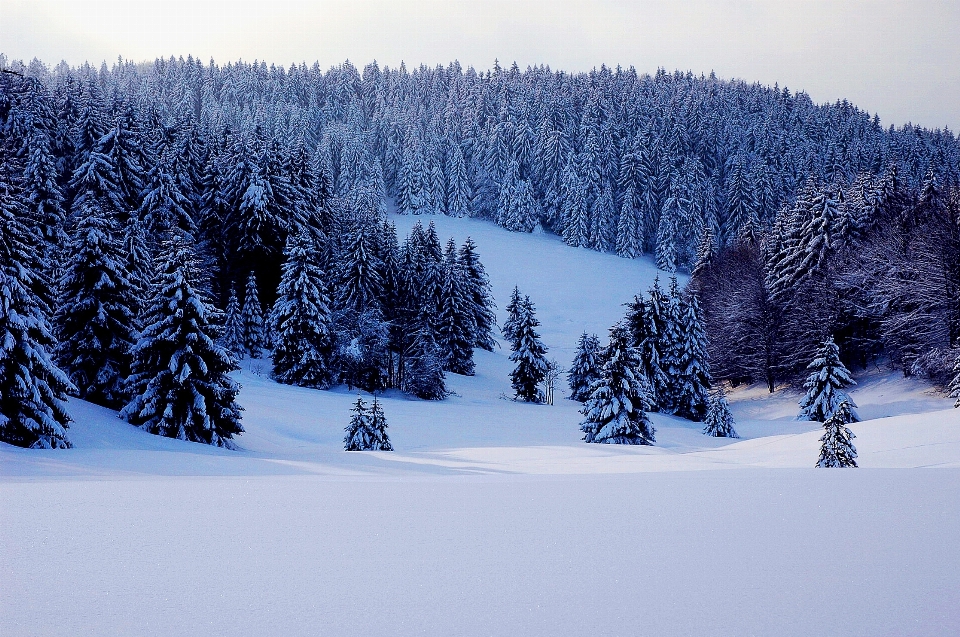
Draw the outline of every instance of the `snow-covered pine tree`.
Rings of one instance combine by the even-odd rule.
[[[850,403],[846,400],[841,400],[833,414],[822,424],[825,432],[820,439],[822,444],[819,459],[816,466],[820,468],[832,468],[857,467],[857,452],[852,440],[856,437],[846,425],[858,420],[856,413]]]
[[[476,329],[472,296],[464,266],[457,258],[456,245],[451,237],[446,253],[440,313],[438,317],[438,340],[445,357],[445,369],[453,373],[470,376],[474,375],[473,345]]]
[[[627,304],[626,325],[631,335],[631,345],[636,348],[639,352],[643,375],[647,382],[648,399],[651,411],[659,408],[660,395],[665,394],[669,385],[670,381],[661,366],[661,350],[659,334],[661,327],[658,321],[653,317],[651,303],[643,299],[641,295],[637,295],[631,303]]]
[[[847,402],[852,420],[849,422],[857,422],[859,418],[855,410],[856,405],[844,389],[856,384],[841,361],[839,355],[839,348],[831,337],[822,343],[814,359],[807,367],[811,372],[804,384],[807,393],[800,402],[801,411],[796,420],[825,421],[830,418],[843,402]]]
[[[448,155],[447,180],[447,199],[446,203],[447,215],[461,217],[469,216],[472,195],[463,154],[459,144],[453,144],[452,150]]]
[[[491,333],[496,325],[496,317],[494,311],[496,306],[491,292],[490,281],[476,251],[476,245],[471,238],[467,237],[460,249],[458,255],[458,259],[463,266],[472,300],[472,307],[475,331],[472,337],[472,345],[491,352],[496,344]]]
[[[676,361],[677,376],[673,378],[674,392],[674,414],[695,421],[702,420],[708,408],[708,394],[711,383],[707,350],[707,336],[701,317],[699,303],[695,295],[691,294],[681,307],[682,314],[679,318],[680,331],[679,348]]]
[[[735,422],[724,391],[722,387],[718,387],[710,396],[708,405],[704,419],[704,435],[717,437],[740,438],[735,429]]]
[[[371,407],[370,416],[370,422],[374,435],[374,446],[372,450],[381,451],[394,451],[387,432],[388,424],[383,411],[382,406],[377,400],[375,393]]]
[[[137,291],[128,278],[121,248],[118,244],[116,222],[97,205],[96,199],[87,199],[78,216],[66,261],[67,267],[60,284],[60,300],[55,322],[59,343],[55,351],[58,363],[69,375],[78,390],[78,396],[93,403],[114,409],[122,407],[130,399],[125,384],[130,371],[131,351],[137,339]]]
[[[360,314],[368,310],[378,309],[382,283],[379,271],[380,265],[373,250],[372,239],[369,235],[371,228],[365,224],[357,222],[346,237],[339,289],[338,308],[347,309]]]
[[[225,312],[224,333],[219,342],[221,346],[231,352],[238,360],[242,360],[245,354],[243,322],[240,305],[235,288],[231,288],[230,294]]]
[[[358,395],[357,401],[354,405],[350,422],[345,429],[346,435],[344,439],[345,451],[363,451],[372,450],[376,436],[372,426],[371,417],[366,405],[362,400],[362,396]]]
[[[269,320],[275,334],[273,354],[273,377],[281,383],[326,389],[334,382],[335,375],[331,362],[333,344],[332,319],[328,298],[323,287],[324,276],[316,263],[316,254],[311,237],[305,229],[288,237],[277,300],[270,315]]]
[[[120,411],[120,417],[152,434],[230,448],[234,448],[233,436],[244,432],[240,422],[242,408],[234,401],[240,388],[228,375],[239,367],[233,354],[215,343],[222,335],[223,314],[205,297],[203,276],[189,240],[178,233],[163,241],[162,252],[165,256],[144,323],[145,327],[133,352],[132,374],[129,379],[129,388],[133,399]]]
[[[642,244],[643,240],[636,205],[636,196],[634,187],[631,185],[624,194],[617,227],[616,252],[619,256],[626,258],[635,258],[642,255]]]
[[[535,328],[540,324],[535,315],[535,307],[527,295],[523,300],[520,307],[510,361],[515,363],[515,370],[510,374],[511,382],[517,399],[528,402],[543,402],[543,395],[539,388],[547,372],[548,362],[546,358],[547,348],[543,345]]]
[[[442,353],[436,343],[428,320],[421,320],[421,325],[414,335],[409,352],[405,360],[404,381],[404,389],[415,396],[425,400],[443,400],[449,393],[445,384]]]
[[[610,342],[603,355],[604,361],[599,377],[591,386],[590,395],[581,411],[585,418],[580,427],[584,434],[584,441],[590,443],[652,445],[655,441],[655,430],[646,413],[649,403],[646,386],[638,351],[630,343],[631,337],[627,328],[619,323],[611,329]]]
[[[523,297],[520,292],[518,286],[515,286],[510,301],[506,307],[507,317],[502,327],[502,334],[505,340],[511,345],[511,349],[515,349],[518,335],[519,323],[521,316],[523,305]]]
[[[602,362],[600,341],[596,335],[589,335],[584,331],[578,341],[577,350],[570,369],[567,375],[568,385],[571,391],[570,399],[580,402],[585,402],[589,397],[592,385],[599,377]]]
[[[244,301],[242,307],[242,314],[244,330],[244,346],[252,359],[258,359],[262,357],[262,349],[265,344],[264,319],[263,310],[259,298],[257,283],[255,273],[251,271],[246,283]]]
[[[70,419],[65,407],[66,395],[76,391],[66,374],[53,363],[49,354],[56,342],[46,317],[49,310],[34,291],[39,275],[28,265],[37,247],[34,242],[36,237],[22,223],[27,217],[18,194],[8,182],[4,172],[0,170],[0,440],[17,446],[35,448],[67,448],[71,446],[66,433]]]

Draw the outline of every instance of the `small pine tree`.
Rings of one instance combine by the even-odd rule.
[[[475,331],[472,337],[472,345],[488,351],[494,350],[495,342],[491,334],[496,324],[496,317],[494,311],[496,306],[491,293],[489,279],[476,251],[476,244],[468,236],[458,253],[458,259],[465,271],[467,282],[473,302],[472,306]]]
[[[259,300],[258,291],[255,273],[251,271],[247,281],[242,309],[242,314],[244,329],[244,345],[251,358],[258,359],[262,357],[262,349],[265,343],[264,319],[262,306]]]
[[[646,413],[649,403],[645,380],[643,376],[639,353],[631,344],[628,329],[619,324],[611,329],[610,342],[604,354],[604,363],[599,378],[592,384],[590,396],[581,411],[585,418],[581,425],[584,436],[583,440],[589,443],[652,445],[655,441],[655,430]]]
[[[710,397],[708,406],[704,420],[704,425],[703,434],[709,436],[717,437],[740,438],[735,429],[735,422],[724,392],[722,388],[718,388]]]
[[[675,414],[691,420],[697,421],[704,417],[708,407],[708,394],[711,382],[707,352],[707,337],[700,315],[699,304],[696,295],[690,295],[690,299],[682,304],[683,314],[680,318],[681,334],[677,359],[677,375],[674,379],[675,391]]]
[[[511,294],[511,298],[506,308],[507,314],[507,318],[504,322],[501,330],[504,338],[514,348],[517,338],[517,333],[523,302],[523,298],[517,285]]]
[[[548,362],[546,358],[547,348],[543,345],[535,328],[540,324],[535,315],[535,308],[529,297],[525,297],[520,309],[510,361],[515,363],[515,369],[510,375],[513,388],[517,399],[529,402],[543,402],[543,395],[539,388],[545,377],[548,367]]]
[[[445,370],[458,374],[470,376],[474,375],[475,365],[473,359],[473,338],[476,331],[473,303],[464,267],[456,258],[456,247],[451,238],[444,275],[440,313],[438,319],[438,336],[445,354]]]
[[[369,412],[360,395],[359,394],[357,400],[352,410],[353,414],[349,424],[345,429],[346,435],[344,439],[345,451],[364,451],[373,449],[375,437]]]
[[[800,403],[801,411],[796,420],[827,421],[843,402],[847,402],[854,423],[860,419],[855,410],[855,404],[843,388],[856,385],[849,372],[840,360],[838,347],[831,337],[822,344],[815,357],[808,367],[812,371],[804,384],[807,393]]]
[[[245,354],[243,324],[240,306],[235,289],[231,287],[231,291],[225,312],[224,336],[220,339],[220,345],[232,353],[237,359],[242,359]]]
[[[146,325],[133,352],[132,373],[128,382],[133,399],[120,411],[120,416],[132,424],[157,435],[230,448],[234,447],[233,436],[244,432],[240,422],[242,408],[234,401],[240,387],[228,375],[239,367],[233,354],[215,343],[221,337],[223,314],[203,295],[204,281],[191,245],[179,233],[164,241],[162,252],[166,255],[145,320]]]
[[[371,408],[370,416],[371,426],[374,433],[374,450],[383,451],[394,451],[386,430],[388,426],[381,404],[378,402],[375,394]]]
[[[820,439],[822,444],[819,459],[816,466],[820,468],[830,468],[857,467],[857,452],[852,440],[856,437],[846,425],[856,421],[856,414],[850,403],[846,400],[842,400],[837,406],[834,412],[823,424],[825,432]]]
[[[598,379],[602,362],[600,356],[601,347],[598,337],[584,332],[579,339],[575,356],[567,377],[571,392],[570,399],[580,402],[584,402],[589,398],[592,385]]]

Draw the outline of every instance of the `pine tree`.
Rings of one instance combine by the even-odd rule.
[[[348,236],[344,252],[344,261],[341,267],[341,278],[339,284],[339,292],[338,307],[351,310],[359,314],[371,309],[378,309],[378,300],[380,296],[382,283],[379,271],[380,265],[374,253],[371,239],[368,235],[370,229],[362,223],[357,223]]]
[[[283,269],[276,302],[269,318],[275,335],[273,354],[273,377],[280,382],[308,387],[327,388],[333,383],[335,375],[331,367],[333,342],[332,319],[328,299],[323,286],[323,275],[316,263],[316,255],[311,238],[305,229],[288,238]]]
[[[853,407],[847,400],[842,400],[837,406],[832,415],[824,422],[823,426],[825,433],[820,439],[822,444],[819,459],[816,466],[820,468],[832,468],[857,467],[857,452],[852,440],[856,437],[846,425],[858,420]]]
[[[373,450],[384,451],[394,451],[386,430],[388,426],[381,404],[378,402],[375,394],[371,408],[370,419],[371,428],[374,434],[374,446]]]
[[[345,451],[362,451],[373,450],[376,434],[373,429],[370,414],[360,395],[358,395],[357,401],[352,410],[353,415],[349,424],[345,429],[346,435],[344,439]]]
[[[489,279],[476,251],[476,245],[468,236],[458,253],[458,258],[464,269],[472,301],[472,308],[475,331],[471,338],[472,345],[491,352],[496,344],[491,333],[496,325],[496,317],[494,311],[496,305],[493,299]]]
[[[584,434],[583,440],[589,443],[652,445],[655,441],[655,430],[646,413],[649,402],[639,354],[631,344],[629,331],[619,324],[611,329],[610,342],[604,353],[604,363],[598,379],[592,384],[589,397],[581,412],[585,418],[580,427]]]
[[[960,408],[960,355],[958,355],[954,363],[952,370],[953,376],[948,388],[950,397],[958,398],[955,404],[955,408]]]
[[[226,310],[225,311],[224,334],[218,343],[230,352],[240,361],[245,354],[243,322],[240,305],[234,288],[231,288]]]
[[[404,389],[415,396],[425,400],[443,400],[449,393],[445,384],[442,353],[436,343],[432,332],[425,319],[415,334],[410,348],[410,352],[405,361],[404,384]]]
[[[246,283],[245,296],[242,308],[242,314],[244,329],[244,345],[251,358],[258,359],[262,357],[262,349],[265,344],[264,321],[263,310],[259,300],[258,290],[255,273],[251,271]]]
[[[56,358],[78,389],[78,396],[93,403],[115,409],[122,407],[129,399],[125,386],[130,367],[131,351],[137,338],[136,290],[127,276],[123,256],[116,238],[116,223],[94,206],[85,206],[85,216],[80,217],[70,245],[67,268],[61,283],[61,296],[55,320],[59,344],[56,350]]]
[[[626,324],[631,336],[631,345],[639,351],[642,373],[647,383],[648,398],[651,410],[659,409],[660,397],[666,394],[670,385],[670,381],[661,365],[661,339],[660,334],[663,328],[661,322],[654,317],[652,301],[645,301],[639,294],[627,307]]]
[[[643,239],[635,203],[636,199],[635,189],[631,185],[624,194],[617,227],[616,252],[619,256],[626,258],[635,258],[641,256]]]
[[[546,358],[547,348],[543,345],[535,328],[540,324],[535,315],[535,308],[529,297],[525,297],[520,306],[510,361],[515,363],[515,369],[510,375],[513,388],[517,399],[528,402],[543,402],[543,395],[538,386],[544,380],[548,367],[548,362]]]
[[[599,378],[602,363],[600,355],[601,351],[600,341],[596,335],[588,336],[585,331],[579,339],[575,356],[567,377],[571,392],[570,399],[580,402],[585,402],[589,397],[593,383]]]
[[[691,295],[689,300],[683,304],[683,314],[680,318],[681,331],[677,361],[677,376],[673,379],[675,400],[674,407],[674,414],[697,422],[703,418],[708,409],[708,394],[711,383],[707,351],[707,339],[696,295]]]
[[[203,278],[191,246],[183,236],[174,234],[162,246],[165,258],[145,320],[146,325],[133,352],[132,374],[129,379],[129,390],[133,398],[120,412],[122,418],[152,434],[230,448],[234,447],[233,436],[244,432],[240,422],[242,408],[234,401],[240,387],[228,375],[239,367],[233,354],[215,343],[222,335],[223,314],[205,297]]]
[[[473,345],[476,329],[473,301],[464,266],[457,259],[455,242],[451,239],[448,248],[444,272],[444,281],[440,313],[438,317],[438,339],[445,356],[445,369],[453,373],[470,376],[474,375]]]
[[[46,316],[48,310],[33,289],[42,279],[29,265],[36,248],[32,236],[22,222],[27,216],[19,197],[7,181],[4,173],[0,171],[0,440],[17,446],[35,448],[67,448],[71,446],[66,432],[70,418],[65,409],[66,394],[76,392],[69,379],[51,360],[49,353],[56,343]]]
[[[459,217],[470,216],[470,204],[472,197],[467,173],[467,169],[462,150],[458,144],[454,144],[448,159],[447,180],[447,197],[446,206],[448,215]]]
[[[722,387],[719,387],[709,398],[709,402],[704,421],[703,435],[717,437],[740,438],[735,429],[735,422]]]
[[[847,402],[852,423],[859,420],[855,410],[855,404],[843,388],[856,384],[847,369],[840,360],[838,347],[832,337],[823,342],[814,359],[808,366],[811,372],[804,384],[807,393],[800,403],[801,411],[797,418],[799,420],[826,421],[834,414],[842,403]]]
[[[515,286],[510,301],[506,307],[507,317],[502,327],[502,334],[505,340],[511,345],[511,349],[515,349],[517,341],[519,326],[523,305],[523,298],[519,290],[518,286]]]

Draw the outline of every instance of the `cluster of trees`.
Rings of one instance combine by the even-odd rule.
[[[806,365],[826,338],[835,338],[845,364],[861,368],[883,357],[908,375],[922,375],[945,387],[956,376],[960,317],[960,188],[931,169],[918,189],[912,189],[895,166],[878,177],[865,172],[844,185],[808,180],[791,204],[783,207],[772,223],[724,248],[705,232],[691,283],[703,307],[714,377],[735,383],[761,381],[772,391],[780,382],[800,382]]]
[[[586,442],[634,444],[653,444],[655,432],[645,413],[650,410],[673,414],[695,421],[706,421],[705,434],[735,437],[734,423],[721,391],[710,396],[711,378],[705,333],[696,295],[680,291],[677,279],[673,276],[668,293],[664,291],[656,279],[646,298],[638,294],[629,305],[625,320],[611,328],[609,344],[602,349],[597,336],[582,335],[568,377],[572,399],[585,402],[582,412],[586,418],[581,427]]]
[[[383,189],[361,188],[354,198],[332,195],[322,165],[289,163],[294,158],[274,148],[242,157],[264,162],[238,178],[235,165],[226,174],[212,168],[204,176],[194,138],[175,125],[140,126],[121,93],[105,102],[95,82],[62,105],[37,78],[0,73],[0,296],[0,439],[24,446],[69,447],[65,399],[70,394],[118,410],[127,421],[156,434],[230,447],[234,436],[242,432],[236,385],[228,376],[245,352],[258,358],[269,347],[279,381],[320,388],[343,382],[372,392],[393,386],[425,399],[445,397],[444,372],[473,374],[473,348],[493,346],[494,306],[487,277],[472,241],[442,247],[434,227],[417,225],[401,246],[394,227],[386,222]],[[245,184],[228,196],[222,186],[233,178]],[[55,109],[78,110],[73,121]],[[236,283],[246,283],[239,299]]]

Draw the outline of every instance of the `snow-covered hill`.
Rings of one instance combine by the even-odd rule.
[[[395,453],[345,453],[341,442],[355,393],[280,386],[269,379],[269,361],[244,361],[239,401],[245,408],[240,452],[153,437],[118,420],[114,412],[73,400],[72,451],[36,451],[0,446],[0,635],[136,634],[141,635],[585,635],[849,635],[960,634],[960,411],[921,383],[876,370],[860,376],[852,395],[866,421],[853,426],[862,470],[816,470],[819,425],[795,421],[798,395],[785,390],[771,396],[761,388],[737,388],[729,395],[742,440],[706,438],[696,423],[654,414],[658,446],[651,448],[587,445],[580,441],[578,404],[560,398],[553,407],[510,402],[507,351],[477,352],[477,376],[448,378],[456,396],[431,404],[391,393],[382,398]],[[646,258],[632,261],[566,246],[554,236],[511,234],[489,223],[466,219],[393,217],[402,235],[418,221],[435,221],[440,239],[473,237],[490,275],[501,314],[514,284],[535,301],[544,342],[561,365],[568,366],[580,332],[605,333],[624,314],[622,304],[651,285],[657,271]]]

